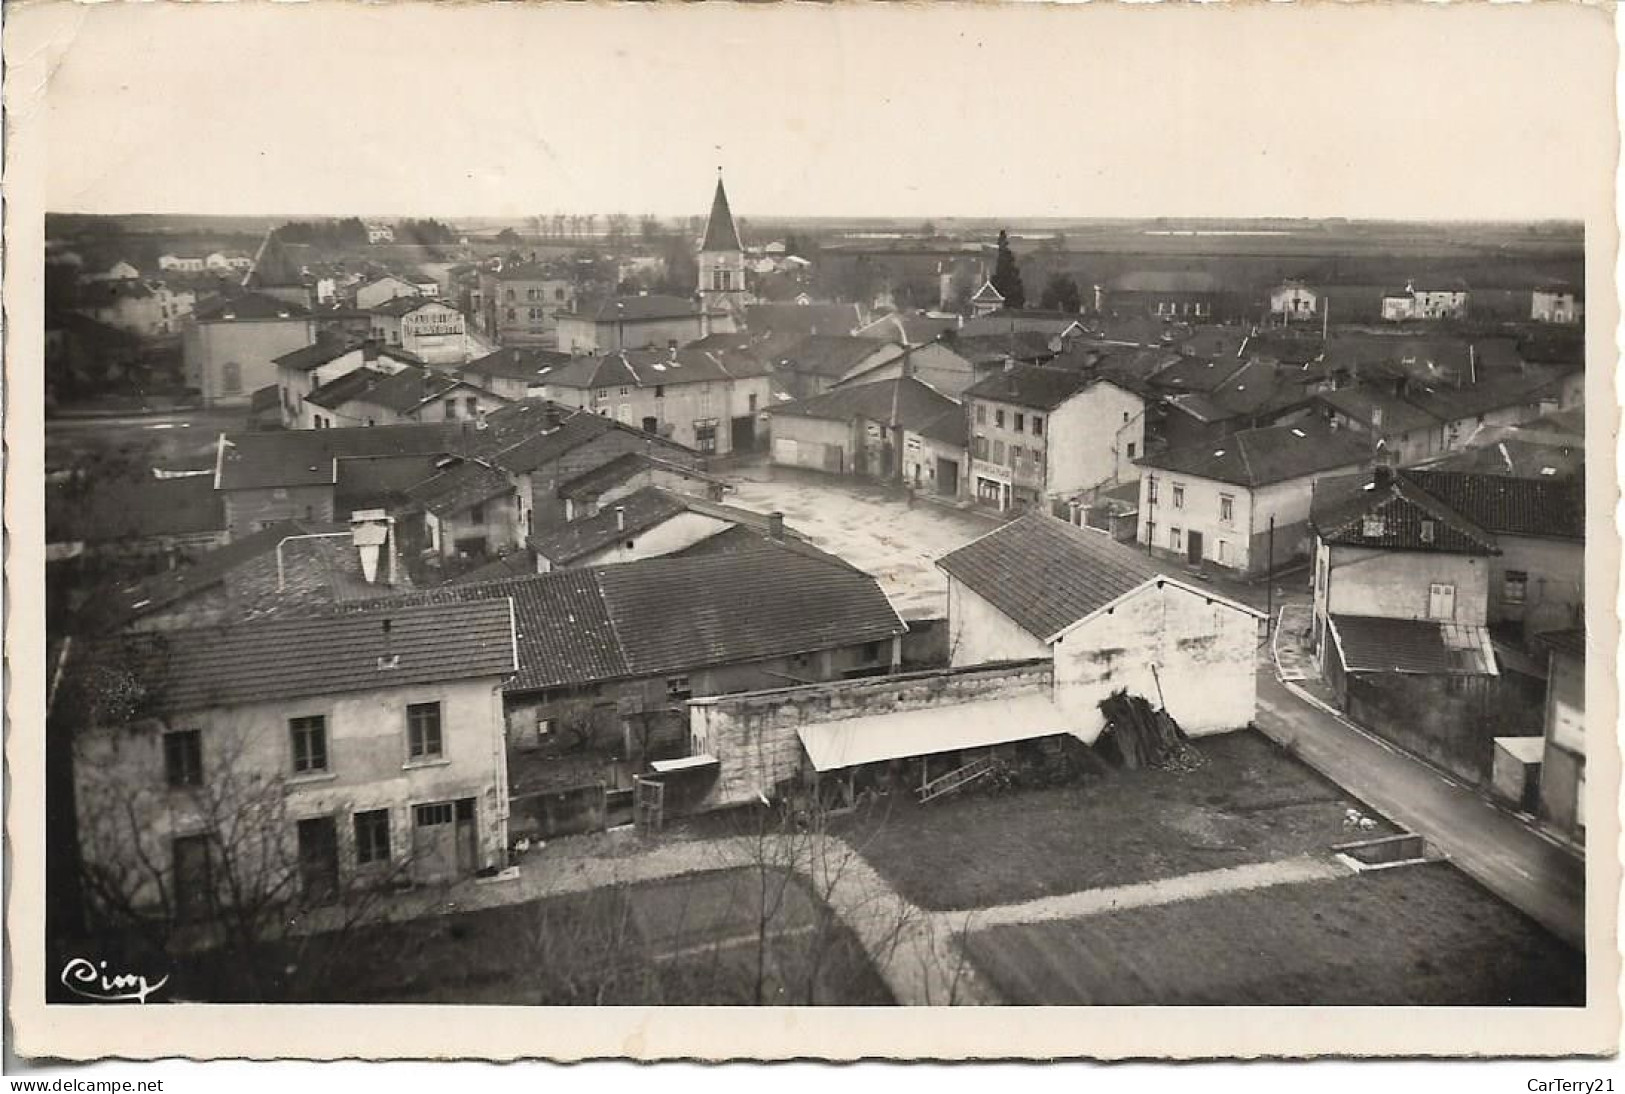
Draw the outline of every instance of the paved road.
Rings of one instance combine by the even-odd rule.
[[[1379,742],[1292,694],[1276,678],[1268,661],[1260,663],[1258,727],[1274,739],[1294,742],[1301,758],[1400,825],[1427,837],[1447,854],[1460,869],[1573,945],[1584,945],[1584,862],[1466,789],[1447,781],[1427,766]]]

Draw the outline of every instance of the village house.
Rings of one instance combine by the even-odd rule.
[[[1243,359],[1183,357],[1173,365],[1152,374],[1146,386],[1163,394],[1155,419],[1155,436],[1167,447],[1213,444],[1239,431],[1271,424],[1281,424],[1311,413],[1310,397],[1317,384],[1314,373],[1250,356]]]
[[[1050,499],[1074,496],[1138,476],[1135,460],[1144,450],[1145,402],[1140,396],[1112,381],[1065,369],[1021,366],[990,376],[963,392],[971,416],[969,431],[971,436],[969,493],[978,501],[1004,511],[1047,504]]]
[[[577,354],[605,354],[621,351],[686,345],[707,334],[706,313],[684,298],[655,294],[581,300],[556,315],[558,348]]]
[[[411,282],[393,275],[383,275],[358,284],[353,290],[353,304],[357,309],[366,310],[374,309],[398,298],[415,298],[420,295],[417,286]]]
[[[1564,284],[1551,284],[1538,287],[1532,291],[1530,319],[1536,322],[1564,324],[1579,324],[1584,315],[1584,296],[1572,286]]]
[[[85,275],[83,279],[88,282],[124,281],[140,279],[142,275],[137,267],[125,260],[120,259],[112,264],[107,270]]]
[[[984,280],[983,284],[968,298],[973,318],[983,317],[1004,309],[1006,298],[993,284],[991,280]]]
[[[772,460],[776,465],[807,468],[892,482],[903,481],[907,434],[912,433],[918,438],[930,430],[934,445],[940,443],[939,419],[949,415],[964,419],[963,405],[910,375],[894,379],[838,386],[819,396],[775,406],[770,412],[772,427]],[[952,454],[943,481],[957,485],[965,456],[962,448]],[[914,460],[915,471],[924,471],[924,459]]]
[[[1105,287],[1095,286],[1095,312],[1102,314],[1134,314],[1198,322],[1209,321],[1223,314],[1223,293],[1217,280],[1207,273],[1196,271],[1133,271],[1114,278]]]
[[[372,309],[371,335],[382,344],[397,347],[432,365],[462,365],[471,358],[471,346],[463,314],[446,303],[417,296],[397,298]]]
[[[920,346],[935,341],[948,331],[956,330],[964,323],[961,316],[919,312],[891,312],[876,317],[855,332],[860,337],[912,346]]]
[[[437,462],[437,473],[407,488],[402,516],[402,540],[409,552],[427,552],[441,560],[478,561],[513,551],[524,544],[524,520],[515,481],[504,469],[485,459],[449,457]],[[421,514],[421,527],[415,520]]]
[[[743,351],[675,349],[632,350],[572,358],[569,362],[549,369],[537,384],[545,398],[593,412],[711,456],[756,450],[759,416],[770,404],[773,391],[770,369],[754,355]]]
[[[942,394],[956,399],[986,374],[945,340],[918,346],[892,345],[888,354],[868,359],[850,370],[838,382],[838,386],[872,383],[908,376],[923,382]]]
[[[537,347],[508,346],[479,357],[458,369],[456,375],[497,396],[511,400],[520,400],[540,392],[544,385],[542,378],[547,371],[568,363],[572,355]]]
[[[159,256],[157,260],[158,268],[162,271],[184,273],[198,273],[206,270],[206,263],[204,257],[184,256],[168,253]]]
[[[1141,458],[1138,541],[1158,557],[1184,561],[1193,566],[1211,566],[1245,576],[1267,573],[1310,552],[1309,521],[1314,480],[1338,472],[1351,472],[1371,464],[1370,442],[1322,422],[1306,420],[1297,424],[1240,431],[1218,443],[1170,449]]]
[[[758,303],[746,305],[744,309],[746,329],[753,339],[791,336],[803,337],[813,335],[848,336],[862,326],[861,310],[857,304],[821,303],[810,301],[806,303]]]
[[[341,616],[286,618],[166,633],[161,640],[123,642],[120,661],[96,663],[99,673],[123,671],[139,682],[150,701],[133,717],[120,717],[90,701],[75,735],[73,767],[81,856],[99,891],[116,893],[133,907],[160,910],[181,920],[210,917],[236,899],[285,899],[288,892],[309,906],[332,902],[353,885],[406,880],[433,884],[507,866],[508,794],[500,688],[518,667],[511,602],[494,600],[480,603],[385,607]]]
[[[309,310],[296,304],[257,292],[212,300],[198,307],[183,331],[183,361],[188,385],[198,390],[206,406],[248,406],[251,393],[278,383],[277,357],[315,343],[315,331]]]
[[[204,268],[208,271],[219,273],[243,272],[253,268],[253,258],[240,252],[215,252],[208,253],[203,260]]]
[[[1457,278],[1435,282],[1408,282],[1404,290],[1384,293],[1381,303],[1381,318],[1387,321],[1429,320],[1458,320],[1468,317],[1468,287]]]
[[[1288,322],[1315,319],[1319,314],[1318,294],[1311,287],[1299,281],[1288,280],[1270,290],[1268,300],[1270,315]]]
[[[1538,815],[1562,836],[1583,844],[1586,830],[1586,751],[1585,732],[1587,639],[1582,628],[1545,633],[1540,639],[1549,652],[1542,756],[1539,770]]]
[[[399,424],[415,422],[477,420],[509,402],[455,376],[380,356],[372,362],[331,379],[304,397],[299,427],[306,429],[328,429]]]
[[[363,367],[386,373],[419,363],[400,350],[382,346],[371,340],[318,335],[318,341],[273,359],[277,369],[277,387],[284,428],[317,428],[313,408],[305,402],[306,397],[335,380]]]
[[[479,274],[480,317],[485,334],[504,346],[524,345],[569,346],[559,339],[557,319],[560,313],[572,310],[576,301],[575,285],[566,273],[552,266],[531,262],[507,264],[496,270],[482,269]]]
[[[536,572],[596,566],[674,554],[742,526],[782,540],[788,534],[780,514],[761,514],[714,502],[692,494],[653,485],[601,502],[597,511],[530,539],[529,546],[536,563]]]
[[[392,226],[379,223],[370,223],[366,225],[368,244],[385,244],[394,242],[395,234]]]
[[[596,513],[616,500],[648,487],[659,487],[668,491],[720,502],[731,486],[726,480],[691,466],[641,451],[631,451],[615,457],[559,485],[555,493],[565,504],[565,521],[575,521]]]
[[[1052,353],[1060,353],[1074,341],[1085,336],[1086,331],[1082,318],[1078,315],[1063,311],[1030,308],[1018,309],[1002,308],[993,312],[967,320],[958,329],[956,334],[958,338],[1003,337],[1029,335],[1042,336],[1048,343]]]
[[[900,347],[868,338],[834,334],[813,334],[797,340],[773,358],[773,373],[783,389],[795,399],[806,399],[820,395],[848,376],[864,368],[867,364],[896,357]]]
[[[134,279],[122,279],[88,283],[82,288],[77,309],[79,313],[112,327],[146,338],[166,337],[181,332],[184,319],[192,314],[196,300],[195,293],[189,290],[172,289],[163,282]]]

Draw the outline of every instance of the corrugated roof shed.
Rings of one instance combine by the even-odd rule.
[[[943,557],[937,565],[1035,637],[1045,640],[1160,574],[1141,554],[1102,534],[1083,530],[1043,513],[1032,513],[993,531]]]
[[[1427,620],[1415,620],[1335,614],[1330,617],[1333,638],[1348,673],[1393,673],[1435,675],[1499,675],[1493,650],[1486,628]]]

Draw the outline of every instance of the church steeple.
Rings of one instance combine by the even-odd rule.
[[[732,215],[722,178],[719,173],[712,205],[701,249],[702,252],[742,251],[743,247]]]

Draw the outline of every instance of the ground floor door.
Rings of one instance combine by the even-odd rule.
[[[307,902],[318,904],[330,902],[338,895],[338,853],[335,822],[331,816],[298,821],[297,835],[301,890]]]
[[[658,420],[654,417],[643,417],[641,424],[642,431],[649,434],[654,434],[658,432]]]
[[[755,419],[753,415],[731,418],[731,451],[737,453],[749,453],[754,451],[756,446]]]
[[[173,881],[175,910],[178,917],[184,920],[200,918],[206,911],[212,882],[207,837],[199,835],[176,838],[173,842]]]
[[[413,858],[413,873],[421,881],[443,881],[473,873],[477,866],[477,836],[474,798],[465,798],[454,801],[421,804],[414,807]]]
[[[937,461],[936,484],[937,492],[944,496],[957,496],[959,488],[959,465],[957,461],[946,459],[939,457]]]
[[[1188,531],[1187,536],[1187,555],[1189,563],[1193,565],[1200,564],[1203,559],[1203,533],[1196,531]]]

